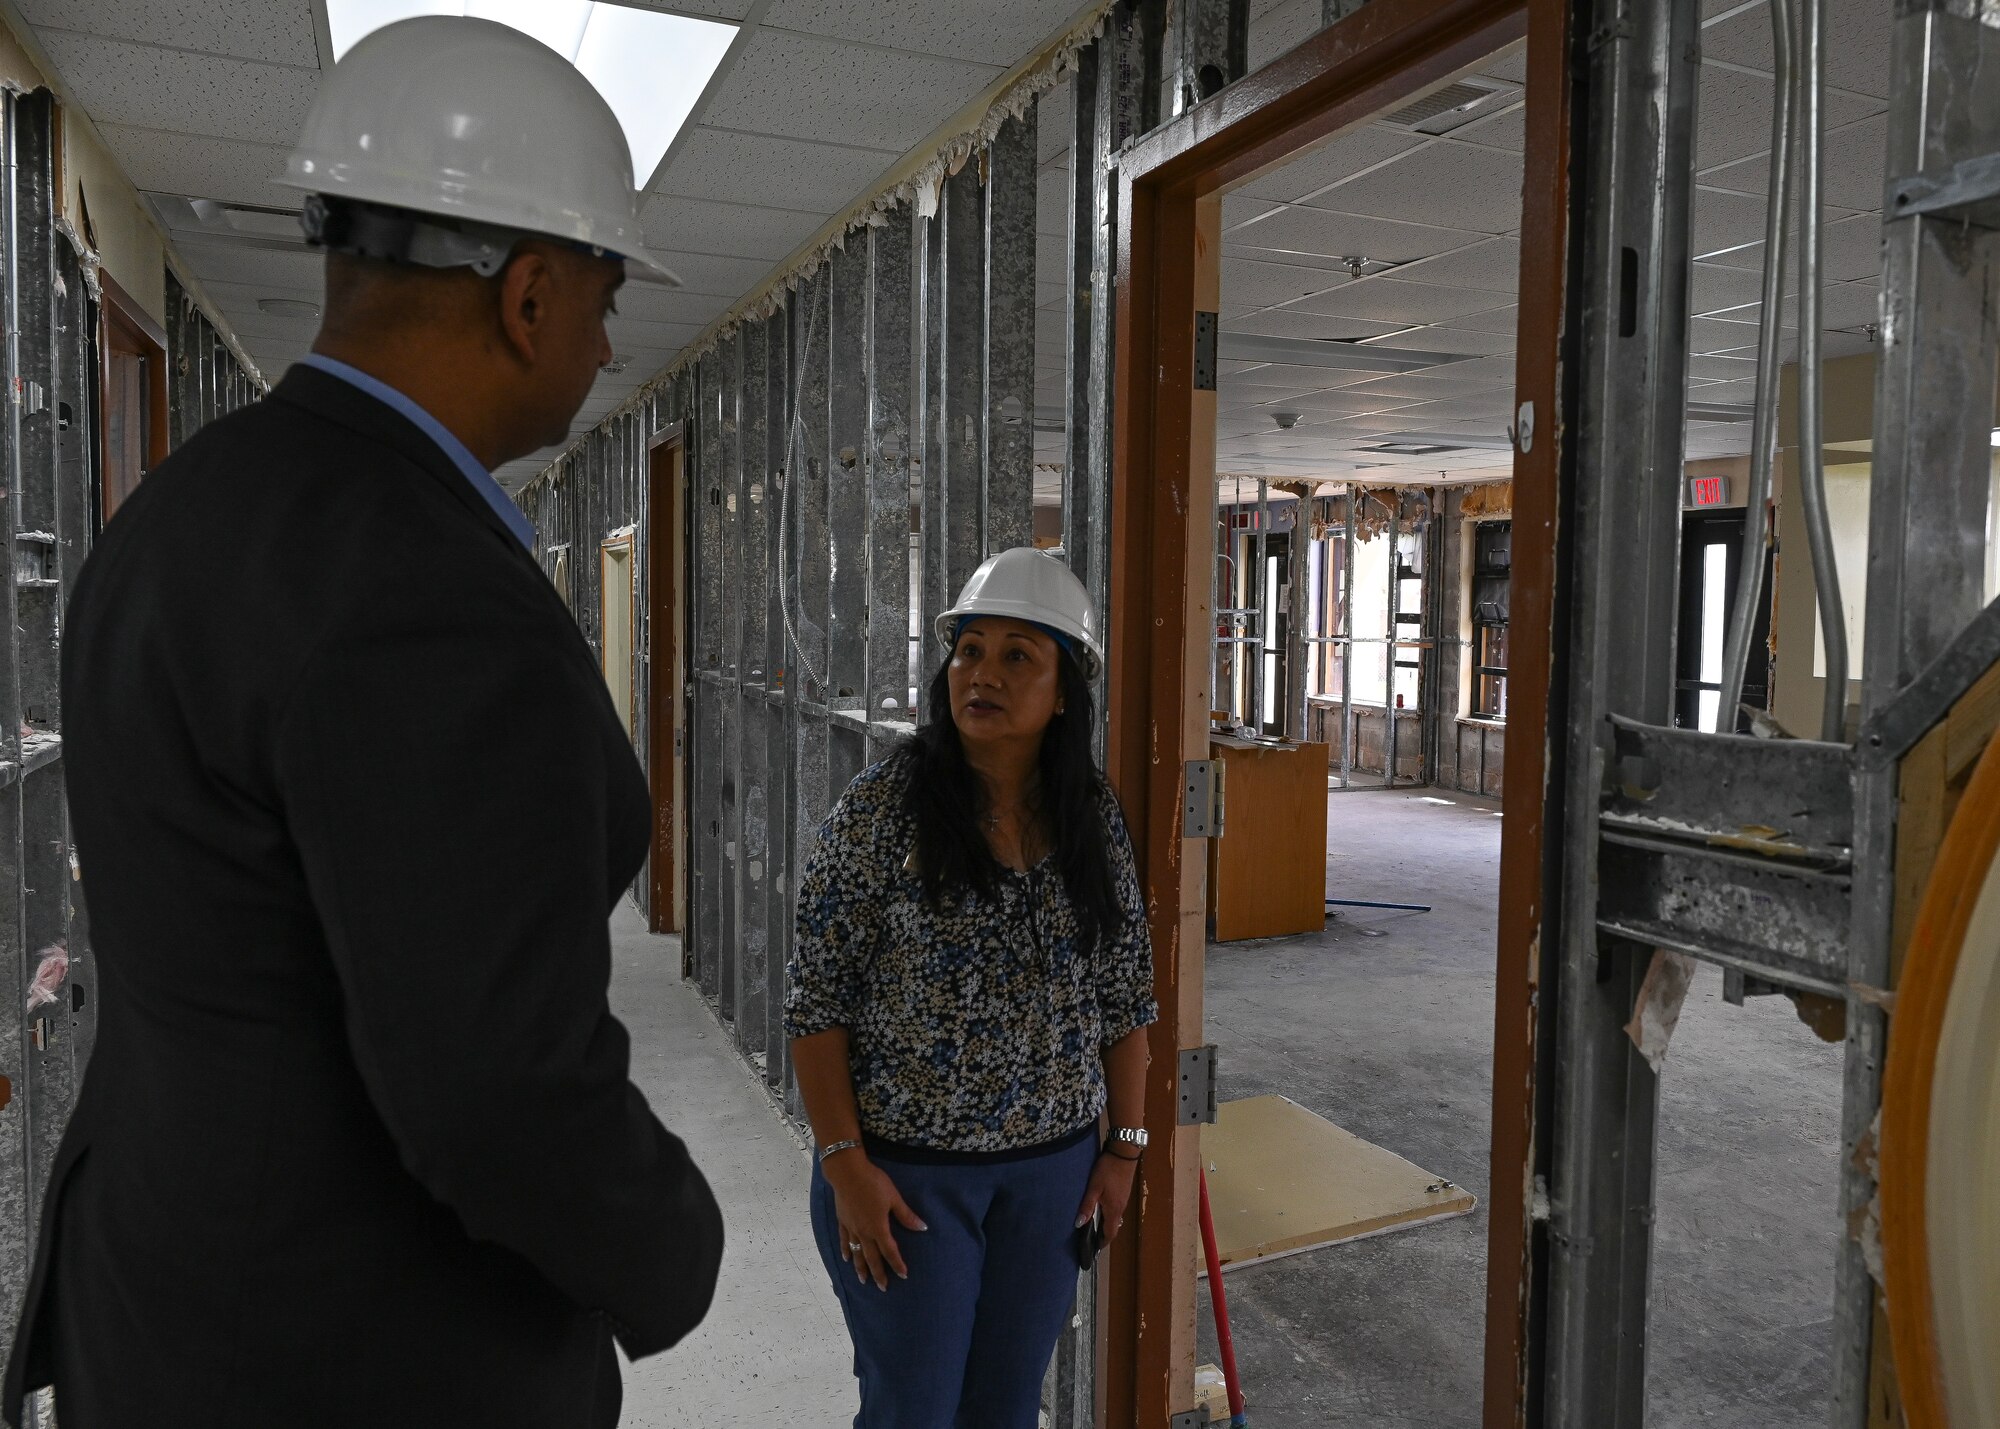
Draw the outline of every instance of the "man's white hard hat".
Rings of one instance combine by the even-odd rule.
[[[646,254],[627,138],[608,103],[570,62],[542,43],[504,24],[470,16],[426,16],[392,23],[361,38],[325,77],[278,184],[343,203],[443,221],[424,225],[407,259],[436,266],[467,264],[492,272],[520,236],[547,237],[625,259],[676,285],[679,281]]]
[[[1042,625],[1066,641],[1083,666],[1086,678],[1095,678],[1104,661],[1100,621],[1086,588],[1061,559],[1030,546],[1001,551],[983,562],[965,584],[956,603],[935,620],[936,635],[947,648],[954,646],[962,622],[982,616],[1011,618]]]

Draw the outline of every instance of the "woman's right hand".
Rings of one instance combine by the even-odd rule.
[[[923,1232],[928,1228],[903,1199],[890,1177],[859,1148],[837,1154],[822,1165],[822,1172],[834,1194],[842,1260],[851,1263],[861,1281],[873,1280],[880,1290],[887,1290],[889,1273],[907,1280],[907,1269],[892,1230],[895,1222],[912,1231]]]

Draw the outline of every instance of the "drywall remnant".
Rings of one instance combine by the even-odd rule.
[[[26,1004],[27,1010],[32,1011],[40,1006],[54,1004],[57,1000],[56,991],[66,977],[69,959],[66,944],[59,942],[41,950],[37,970],[29,986]]]
[[[1690,956],[1657,949],[1636,997],[1634,1013],[1624,1030],[1655,1073],[1660,1071],[1694,974],[1695,962]]]

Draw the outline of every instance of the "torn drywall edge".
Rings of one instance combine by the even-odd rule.
[[[746,323],[774,316],[792,292],[845,246],[847,235],[858,227],[884,225],[890,212],[907,201],[922,217],[934,216],[941,180],[990,142],[1007,120],[1024,115],[1035,100],[1069,76],[1081,51],[1103,34],[1116,0],[1093,0],[1079,12],[1061,38],[1044,47],[1003,78],[975,121],[929,147],[923,158],[898,162],[878,187],[825,227],[699,335],[670,364],[639,385],[587,432],[521,487],[514,497],[518,503],[537,485],[556,478],[568,460],[595,433],[640,410],[683,372],[696,364]]]
[[[1660,1071],[1690,987],[1695,969],[1695,960],[1687,955],[1657,949],[1638,992],[1632,1017],[1623,1029],[1656,1074]]]

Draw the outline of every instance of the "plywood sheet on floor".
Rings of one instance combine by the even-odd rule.
[[[1204,1129],[1202,1147],[1221,1262],[1227,1268],[1470,1213],[1476,1198],[1463,1188],[1345,1130],[1281,1095],[1222,1102],[1216,1125]]]

